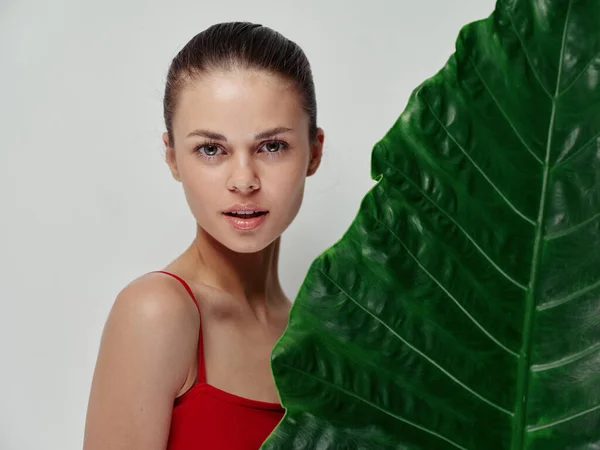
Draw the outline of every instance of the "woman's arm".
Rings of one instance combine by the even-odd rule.
[[[115,301],[103,330],[97,362],[92,382],[85,427],[83,450],[166,450],[174,399],[183,387],[190,372],[190,355],[195,355],[198,327],[194,320],[190,303],[172,283],[158,277],[148,276],[135,281],[122,290]]]

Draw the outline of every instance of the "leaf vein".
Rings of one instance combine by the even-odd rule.
[[[543,82],[542,82],[540,77],[532,62],[528,52],[520,35],[517,30],[511,13],[507,10],[507,14],[512,27],[515,34],[519,42],[521,48],[531,70],[542,89],[550,99],[552,96],[547,88]]]
[[[445,441],[457,448],[463,450],[467,450],[466,448],[446,437],[434,431],[424,427],[392,412],[364,398],[357,395],[350,391],[332,383],[320,377],[318,377],[305,371],[298,369],[285,363],[281,363],[281,365],[285,366],[308,377],[313,379],[341,392],[358,400],[398,420],[429,434]]]
[[[549,428],[585,415],[600,409],[600,405],[595,406],[578,413],[544,424],[532,426],[528,426],[527,431],[530,432],[535,432],[544,429]]]
[[[594,141],[600,136],[600,132],[596,133],[591,139],[584,144],[578,149],[569,153],[564,159],[558,159],[551,170],[553,171],[563,166],[570,160],[576,156],[589,148]]]
[[[532,372],[541,372],[556,368],[559,368],[581,359],[590,354],[591,354],[600,349],[600,343],[597,343],[590,346],[582,351],[567,356],[555,361],[548,363],[533,365],[531,368]]]
[[[396,238],[398,242],[426,275],[437,285],[470,320],[480,330],[497,345],[508,353],[514,356],[518,356],[518,354],[506,346],[496,338],[472,316],[444,286],[425,268],[414,254],[410,251],[406,245],[388,226],[375,216],[371,215],[375,220],[381,224]]]
[[[562,96],[566,94],[583,75],[587,70],[594,62],[600,56],[600,52],[593,57],[591,59],[586,65],[579,73],[571,82],[571,83],[560,92],[559,92],[558,96]]]
[[[538,306],[536,310],[540,311],[553,308],[569,302],[574,300],[582,296],[600,286],[600,279],[598,281],[579,290],[560,299],[555,300],[547,302]]]
[[[569,235],[592,222],[596,219],[600,217],[600,213],[598,213],[585,220],[578,224],[571,227],[566,230],[564,230],[551,234],[546,235],[545,239],[549,241],[555,239],[559,237],[564,237]]]
[[[475,168],[513,211],[530,224],[535,225],[535,221],[528,217],[517,208],[501,191],[471,157],[463,147],[454,137],[433,110],[429,104],[429,103],[423,100],[433,116],[443,129],[447,135],[457,146]]]
[[[382,325],[390,332],[410,349],[425,359],[439,370],[446,376],[474,396],[491,406],[511,416],[513,415],[511,412],[493,402],[469,387],[434,360],[426,354],[407,341],[379,317],[363,306],[322,270],[317,269],[348,298],[360,308]]]
[[[504,118],[514,132],[525,148],[534,158],[539,164],[543,164],[542,159],[538,156],[535,153],[531,148],[525,141],[502,107],[490,88],[479,71],[472,57],[469,57],[470,60],[476,73],[495,104],[498,108]]]
[[[561,51],[559,56],[557,77],[554,97],[552,97],[552,109],[548,127],[544,166],[540,196],[538,214],[533,251],[532,251],[529,289],[525,303],[525,312],[523,320],[523,337],[521,351],[521,356],[518,367],[517,377],[518,381],[516,403],[517,401],[515,428],[519,431],[514,433],[514,443],[516,443],[516,450],[522,450],[525,446],[525,436],[527,413],[527,396],[530,387],[531,361],[531,355],[533,343],[533,330],[535,325],[534,314],[536,310],[535,298],[535,290],[538,278],[542,255],[543,231],[543,219],[545,214],[548,185],[550,175],[550,157],[554,132],[554,128],[557,106],[557,95],[560,83],[564,61],[568,24],[573,0],[569,0],[562,35]]]
[[[489,261],[491,265],[503,275],[507,279],[522,290],[527,290],[527,286],[519,282],[513,278],[494,261],[456,220],[432,199],[411,179],[402,171],[385,160],[383,162],[391,168],[397,171],[401,175],[428,201],[434,206],[452,222],[475,247],[480,252],[483,257]]]

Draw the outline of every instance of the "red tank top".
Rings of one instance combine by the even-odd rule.
[[[257,450],[283,417],[285,411],[279,403],[263,402],[246,398],[229,393],[206,383],[206,378],[203,348],[202,329],[200,324],[198,343],[198,382],[189,390],[175,400],[172,416],[167,450],[194,450],[198,449],[223,450]],[[181,282],[192,298],[200,315],[200,309],[196,299],[189,285],[177,275],[163,271],[154,271],[167,274]]]

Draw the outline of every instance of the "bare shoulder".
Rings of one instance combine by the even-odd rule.
[[[154,273],[147,273],[133,280],[119,292],[113,304],[103,331],[103,339],[116,332],[129,335],[136,334],[143,338],[153,339],[152,345],[171,344],[178,343],[177,347],[169,347],[181,349],[187,343],[194,344],[198,329],[199,322],[197,310],[190,296],[180,282],[167,276]],[[173,342],[174,339],[184,339],[179,342]]]
[[[195,354],[199,322],[197,310],[188,294],[178,281],[161,274],[145,274],[131,282],[120,291],[114,301],[103,330],[90,393],[86,422],[84,449],[123,449],[128,448],[163,449],[167,439],[174,400],[188,378],[192,358]]]
[[[231,301],[230,295],[224,292],[203,283],[193,281],[184,275],[169,269],[169,272],[182,278],[191,290],[195,300],[201,312],[203,319],[206,316],[217,316],[225,312],[229,309]],[[196,316],[198,312],[190,295],[180,281],[167,274],[161,273],[148,273],[133,282],[144,282],[151,286],[154,283],[160,283],[163,289],[173,290],[179,293],[179,299],[196,311]]]
[[[178,318],[191,317],[197,317],[197,311],[190,295],[179,281],[168,275],[159,273],[150,272],[140,276],[132,281],[120,291],[114,303],[111,314],[117,309],[127,310],[133,308],[150,318],[157,316],[162,317],[167,314],[166,318],[173,317]],[[193,290],[195,299],[198,300],[198,293]],[[195,314],[189,314],[191,310],[196,312]]]

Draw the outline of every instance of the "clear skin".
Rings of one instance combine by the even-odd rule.
[[[242,69],[207,73],[200,78],[190,80],[179,95],[173,125],[174,143],[163,133],[167,164],[173,177],[181,184],[191,212],[196,221],[196,235],[190,246],[164,269],[182,277],[190,284],[201,308],[207,382],[217,388],[239,396],[269,402],[279,402],[270,368],[270,352],[286,326],[291,303],[282,290],[278,276],[278,260],[281,236],[297,215],[302,203],[306,178],[315,173],[321,161],[324,138],[323,130],[319,128],[315,140],[309,139],[309,117],[300,105],[301,97],[289,82],[269,73]],[[120,450],[136,448],[162,450],[166,448],[174,399],[184,394],[197,383],[197,341],[200,324],[198,313],[187,292],[177,281],[164,274],[148,273],[133,281],[118,294],[104,328],[89,399],[83,450]],[[254,203],[269,211],[265,221],[256,230],[242,231],[233,228],[221,213],[237,203]],[[201,137],[202,132],[218,133],[225,139]],[[256,135],[277,129],[276,133],[256,139]]]
[[[204,283],[228,292],[252,304],[258,315],[263,314],[267,299],[280,297],[282,293],[277,274],[276,264],[280,236],[297,215],[302,202],[306,177],[315,173],[320,162],[324,135],[320,128],[315,142],[310,142],[308,133],[309,119],[301,107],[299,95],[289,84],[272,75],[248,71],[214,73],[189,84],[180,95],[176,114],[173,123],[174,147],[169,144],[167,133],[162,136],[167,150],[166,159],[174,178],[181,182],[191,211],[197,222],[197,235],[193,246],[205,261],[198,268]],[[221,212],[236,204],[254,203],[270,211],[264,223],[256,230],[241,232],[231,227]],[[221,134],[226,140],[212,139],[192,134],[198,130]],[[255,135],[278,128],[290,129],[255,140]]]

